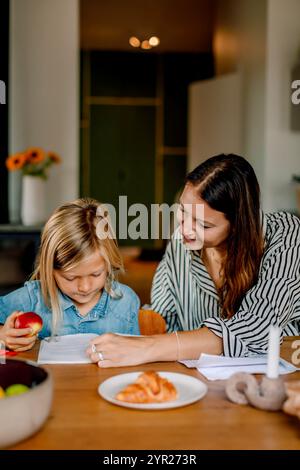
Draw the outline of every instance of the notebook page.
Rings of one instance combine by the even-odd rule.
[[[95,334],[76,334],[72,335],[57,336],[52,338],[47,338],[41,341],[38,359],[38,364],[76,364],[91,363],[90,358],[86,355],[86,351],[91,340],[92,340],[99,336]]]

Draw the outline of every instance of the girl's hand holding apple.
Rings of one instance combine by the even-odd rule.
[[[16,324],[22,326],[26,324],[24,321],[20,322],[20,319],[17,323],[17,318],[20,316],[27,315],[19,311],[15,311],[7,318],[5,323],[0,329],[0,341],[4,342],[7,348],[11,350],[15,350],[19,352],[26,351],[32,348],[37,338],[38,331],[34,331],[33,327],[16,328]]]

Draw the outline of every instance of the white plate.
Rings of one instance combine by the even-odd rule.
[[[104,399],[114,404],[124,407],[147,410],[157,410],[175,408],[185,406],[195,402],[204,397],[207,392],[207,385],[198,379],[186,374],[166,372],[159,372],[160,376],[167,379],[173,383],[177,390],[178,394],[178,399],[169,402],[146,404],[138,404],[125,402],[117,400],[115,397],[119,391],[120,391],[129,384],[135,382],[137,378],[142,372],[135,372],[122,374],[111,377],[99,385],[98,392]]]

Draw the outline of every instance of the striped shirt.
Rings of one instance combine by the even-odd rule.
[[[181,330],[193,330],[206,326],[218,336],[223,338],[223,351],[225,356],[249,356],[267,352],[269,325],[278,324],[282,331],[281,336],[300,335],[300,220],[295,216],[285,212],[279,212],[263,215],[263,230],[265,242],[264,253],[260,264],[258,280],[254,286],[246,292],[240,306],[232,318],[223,320],[220,316],[220,303],[216,288],[198,252],[192,252],[184,247],[181,238],[174,233],[154,276],[151,295],[151,308],[161,313],[166,321],[168,331]]]

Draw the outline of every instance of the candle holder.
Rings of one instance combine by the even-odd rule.
[[[284,383],[281,377],[275,378],[270,378],[266,376],[261,377],[263,378],[259,382],[253,375],[246,373],[236,373],[227,380],[226,387],[226,395],[232,402],[243,405],[250,404],[255,407],[260,409],[274,411],[281,409],[286,397],[286,393]]]
[[[287,382],[286,381],[285,385],[287,396],[288,397],[283,406],[283,411],[291,415],[293,415],[300,419],[300,380],[295,381]]]

